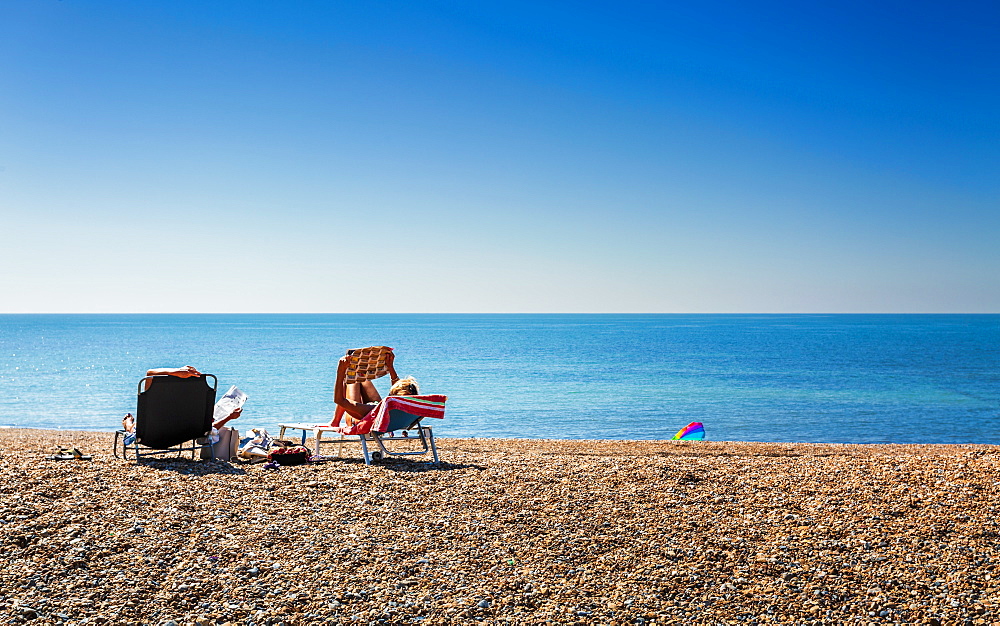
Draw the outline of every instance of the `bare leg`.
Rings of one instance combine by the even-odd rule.
[[[124,446],[128,446],[133,444],[137,436],[136,429],[136,418],[131,413],[127,413],[122,422],[123,428],[125,432],[123,443]]]
[[[350,401],[365,404],[364,393],[362,389],[362,384],[356,383],[345,384],[346,390],[346,398]],[[335,420],[343,419],[347,426],[353,425],[359,420],[338,405],[337,411],[335,415]]]
[[[365,381],[360,384],[364,398],[364,402],[368,404],[376,404],[381,401],[381,397],[374,384],[370,381]]]
[[[358,383],[350,383],[346,385],[346,398],[357,403],[364,403],[364,393],[362,389],[362,385]]]
[[[374,385],[371,381],[362,381],[364,382],[346,384],[346,398],[354,402],[362,404],[376,404],[382,399]],[[347,425],[352,425],[359,420],[346,412],[343,408],[338,406],[335,416],[335,420],[338,424],[341,418],[345,419]]]

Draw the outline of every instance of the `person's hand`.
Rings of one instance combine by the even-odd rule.
[[[350,358],[349,356],[344,356],[339,359],[338,363],[336,379],[336,384],[339,385],[345,382],[345,378],[348,367],[349,366]]]
[[[399,378],[394,367],[394,352],[390,349],[386,354],[386,368],[390,376],[390,381],[394,384]]]
[[[180,368],[174,373],[172,375],[183,378],[194,377],[200,377],[201,373],[193,366],[188,365]]]
[[[227,417],[230,419],[235,419],[239,417],[240,417],[242,411],[242,407],[236,409]]]

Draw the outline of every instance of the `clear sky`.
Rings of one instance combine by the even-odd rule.
[[[698,2],[422,0],[382,1],[6,0],[0,4],[0,312],[1000,312],[1000,3],[948,1]]]

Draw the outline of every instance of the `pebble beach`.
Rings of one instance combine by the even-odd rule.
[[[179,461],[126,462],[111,455],[112,433],[4,429],[0,443],[0,617],[4,623],[61,624],[545,624],[992,624],[1000,622],[1000,526],[997,522],[1000,447],[977,445],[845,445],[708,442],[461,439],[438,438],[440,464],[398,459],[364,466],[358,445],[345,446],[344,458],[270,471],[257,464]],[[92,461],[47,461],[60,444],[94,454]]]

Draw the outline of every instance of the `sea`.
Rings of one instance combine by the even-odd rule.
[[[217,376],[219,397],[233,384],[249,396],[243,415],[235,424],[241,428],[262,427],[274,434],[280,422],[327,422],[333,413],[333,386],[337,360],[347,349],[386,344],[395,349],[397,371],[417,378],[422,392],[448,395],[446,418],[433,424],[438,437],[667,440],[689,422],[702,422],[709,441],[876,443],[1000,443],[1000,315],[940,315],[434,314],[194,314],[154,315],[0,315],[0,427],[111,431],[119,427],[124,413],[135,411],[138,383],[148,368],[189,365]],[[377,382],[384,394],[387,380]]]

